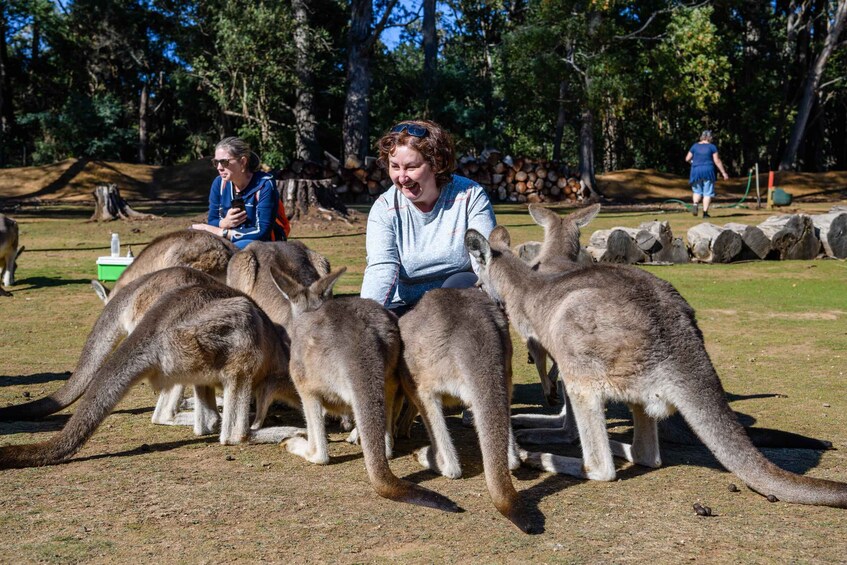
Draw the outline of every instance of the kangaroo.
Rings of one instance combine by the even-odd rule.
[[[525,533],[540,533],[533,523],[512,483],[510,469],[515,469],[521,464],[509,422],[512,384],[512,348],[507,320],[494,302],[478,289],[435,289],[425,294],[412,310],[399,319],[399,324],[403,345],[403,355],[400,372],[403,391],[421,414],[432,444],[417,451],[417,459],[421,465],[450,478],[459,478],[462,473],[457,454],[448,430],[442,406],[460,403],[473,409],[488,490],[496,508]]]
[[[196,271],[207,279],[201,284],[186,286],[161,295],[138,322],[136,327],[98,367],[76,411],[62,430],[51,439],[37,444],[0,447],[0,469],[56,464],[73,455],[91,435],[132,386],[144,378],[160,388],[181,384],[194,384],[198,408],[195,412],[195,434],[211,433],[209,414],[217,414],[214,398],[214,387],[219,384],[223,389],[224,403],[219,436],[221,444],[236,444],[250,440],[249,406],[253,390],[267,378],[287,373],[288,353],[276,327],[267,316],[248,296]],[[120,293],[114,300],[120,300],[124,293]]]
[[[7,287],[15,285],[15,273],[17,266],[16,260],[25,249],[25,246],[18,247],[19,241],[19,230],[17,222],[13,219],[0,213],[0,275],[2,275],[2,285]],[[12,296],[11,293],[0,287],[0,296]]]
[[[162,294],[181,288],[205,283],[209,276],[194,269],[181,268],[161,270],[145,275],[123,287],[106,305],[88,338],[77,366],[69,381],[56,392],[44,398],[20,405],[0,409],[0,420],[11,420],[41,418],[65,408],[78,399],[89,385],[96,370],[122,339],[132,332],[139,320]],[[327,260],[301,243],[291,242],[255,242],[234,256],[227,270],[227,284],[252,297],[274,322],[287,347],[287,335],[283,327],[290,322],[290,305],[281,296],[272,281],[269,268],[275,266],[301,281],[311,283],[330,270]],[[299,408],[299,398],[287,374],[266,379],[256,393],[257,404],[256,415],[250,429],[259,430],[262,426],[272,400],[280,400]],[[167,425],[192,425],[196,418],[190,413],[180,413],[179,408],[184,386],[179,384],[161,391],[152,418],[152,423]],[[281,428],[273,428],[254,435],[250,441],[271,442]],[[219,420],[215,414],[205,416]]]
[[[611,481],[616,477],[610,440],[606,431],[604,405],[609,399],[627,403],[633,415],[633,444],[619,444],[620,454],[633,463],[655,468],[661,465],[656,421],[677,409],[722,465],[742,479],[752,490],[787,502],[847,507],[847,484],[795,475],[774,465],[755,448],[729,406],[719,378],[706,351],[693,309],[670,284],[636,267],[607,264],[580,267],[561,274],[547,275],[535,272],[509,250],[509,232],[500,225],[490,234],[490,241],[474,230],[466,232],[466,245],[480,266],[480,282],[489,294],[503,304],[511,321],[522,335],[535,338],[557,360],[576,420],[583,452],[583,459],[536,453],[521,453],[525,463],[535,467],[587,479]]]
[[[353,413],[370,482],[379,495],[392,500],[425,506],[451,512],[461,511],[456,504],[440,494],[396,477],[388,464],[393,442],[394,402],[400,386],[396,372],[401,353],[401,339],[396,316],[374,301],[357,297],[347,297],[329,300],[331,289],[346,269],[341,267],[306,288],[281,272],[274,273],[280,291],[290,302],[294,319],[288,329],[291,340],[290,375],[301,398],[308,438],[294,437],[284,442],[288,451],[316,464],[327,464],[329,460],[324,411],[336,415]]]
[[[593,265],[591,258],[585,261],[585,255],[579,243],[580,229],[589,223],[599,212],[600,204],[593,205],[563,217],[539,205],[530,204],[529,211],[535,222],[545,228],[545,237],[543,243],[535,245],[523,244],[516,249],[515,253],[531,265],[532,269],[540,273],[564,273],[577,269],[581,265]],[[573,443],[579,440],[577,426],[566,394],[560,415],[525,414],[512,416],[513,425],[533,429],[518,429],[515,433],[519,442],[540,444],[559,443]],[[755,446],[766,447],[828,449],[833,446],[830,442],[783,431],[763,428],[745,428]],[[683,419],[676,413],[659,422],[659,436],[664,441],[685,444],[700,444]],[[550,372],[546,373],[546,361],[547,353],[533,338],[527,344],[539,370],[539,374],[548,402],[552,404],[550,392],[557,392],[558,367],[555,362]]]
[[[92,280],[92,286],[105,304],[122,288],[143,275],[169,267],[179,266],[190,267],[204,272],[222,282],[225,280],[227,266],[231,257],[238,249],[231,241],[203,231],[195,230],[180,230],[160,235],[148,244],[121,274],[110,293],[96,280]]]

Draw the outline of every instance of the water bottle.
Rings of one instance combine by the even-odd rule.
[[[111,257],[118,257],[120,253],[120,242],[118,233],[111,233]]]

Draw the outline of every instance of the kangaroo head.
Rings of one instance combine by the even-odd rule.
[[[496,302],[502,303],[501,298],[490,281],[490,267],[493,261],[505,252],[509,252],[510,236],[505,227],[497,225],[491,233],[488,240],[480,233],[472,228],[467,231],[465,237],[465,245],[469,253],[476,261],[479,267],[478,275],[479,279],[478,285]]]
[[[585,226],[599,213],[600,205],[595,204],[579,210],[563,217],[551,210],[536,204],[529,204],[529,212],[535,222],[544,228],[545,234],[544,241],[537,257],[537,264],[558,260],[576,261],[579,254],[580,246],[579,242],[580,228]]]
[[[292,316],[295,318],[302,313],[316,310],[332,297],[332,288],[338,280],[346,271],[346,267],[342,267],[322,277],[307,287],[304,286],[276,267],[271,267],[272,278],[276,287],[291,304]]]

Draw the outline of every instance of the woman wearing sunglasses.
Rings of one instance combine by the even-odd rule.
[[[441,287],[463,288],[473,286],[477,279],[475,272],[478,268],[464,246],[464,234],[471,227],[487,237],[496,224],[493,208],[483,187],[467,178],[452,174],[456,164],[453,141],[449,133],[432,121],[411,120],[398,123],[378,141],[379,162],[388,172],[393,184],[373,205],[369,214],[366,235],[367,262],[360,296],[376,300],[401,315],[416,303],[426,291]]]
[[[270,241],[279,198],[272,175],[258,171],[259,158],[251,149],[248,143],[237,137],[227,137],[217,144],[212,162],[219,175],[212,183],[209,200],[208,224],[192,224],[192,229],[204,230],[233,241],[237,247],[243,248],[253,241]]]

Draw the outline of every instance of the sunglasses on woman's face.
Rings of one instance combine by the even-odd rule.
[[[219,166],[223,167],[227,167],[231,161],[235,160],[234,158],[220,159],[214,159],[214,158],[210,160],[214,168],[215,167]]]
[[[428,131],[425,127],[414,124],[402,123],[395,126],[391,129],[391,133],[400,133],[405,130],[408,134],[419,138],[426,137],[428,133]]]

